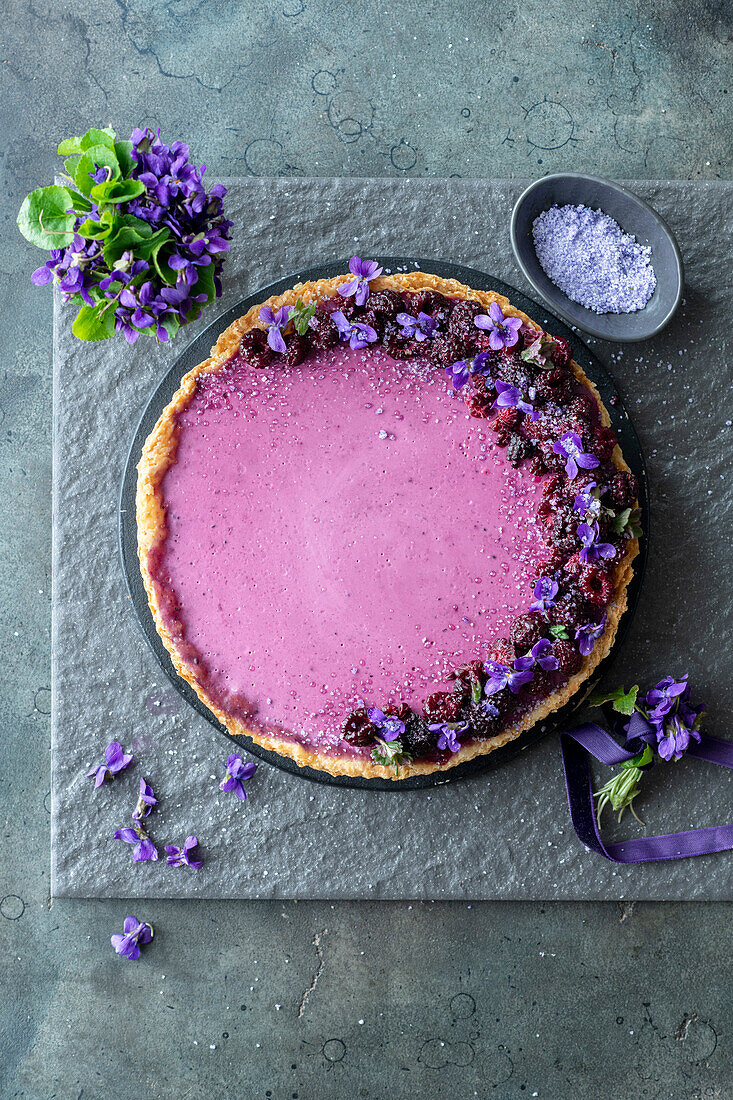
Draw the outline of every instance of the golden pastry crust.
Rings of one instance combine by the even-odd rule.
[[[162,596],[151,573],[151,555],[166,537],[165,507],[161,486],[166,472],[175,463],[178,438],[178,415],[193,398],[199,376],[220,370],[237,351],[242,334],[259,326],[259,311],[265,304],[276,310],[284,304],[294,305],[299,297],[305,304],[333,296],[338,286],[350,278],[348,274],[298,285],[253,307],[220,335],[209,358],[188,372],[145,443],[138,467],[136,505],[140,569],[157,629],[177,671],[232,735],[247,735],[259,745],[294,760],[300,766],[307,766],[333,775],[397,780],[449,769],[507,744],[560,708],[578,692],[610,650],[627,603],[627,589],[633,575],[633,561],[639,551],[638,540],[629,540],[625,554],[614,570],[614,596],[607,608],[607,627],[578,673],[570,677],[568,682],[515,723],[493,737],[462,746],[444,765],[420,760],[400,767],[399,771],[361,758],[330,756],[316,752],[300,744],[247,728],[243,723],[219,709],[197,678],[196,670],[184,661],[163,615]],[[416,271],[382,276],[371,282],[371,290],[415,291],[430,288],[448,297],[475,299],[487,308],[496,301],[505,315],[517,317],[537,328],[528,316],[513,307],[505,297],[489,291],[479,291],[452,280]],[[610,418],[596,387],[574,360],[571,365],[578,381],[590,390],[599,406],[602,425],[610,426]],[[611,458],[618,470],[629,470],[617,445]]]

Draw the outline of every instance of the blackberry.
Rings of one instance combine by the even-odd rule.
[[[579,582],[580,591],[590,603],[596,606],[601,606],[607,604],[613,593],[613,584],[611,579],[605,571],[596,567],[590,567],[582,571]]]
[[[592,419],[592,413],[590,403],[590,398],[578,395],[571,400],[567,406],[567,415],[572,417],[574,423],[590,424]]]
[[[536,566],[536,572],[537,576],[552,576],[555,572],[561,568],[565,559],[563,554],[555,548],[551,548],[545,553],[545,557],[539,561]]]
[[[553,643],[552,652],[558,662],[558,671],[565,675],[569,676],[580,670],[582,663],[582,657],[576,647],[570,640],[558,639]]]
[[[423,704],[423,715],[431,722],[454,722],[460,718],[461,704],[455,695],[445,692],[436,692],[427,697]]]
[[[549,497],[563,486],[563,481],[561,477],[554,475],[549,477],[544,481],[542,489],[542,496],[545,498]]]
[[[242,335],[240,342],[240,354],[243,361],[246,365],[259,369],[266,367],[272,360],[273,354],[267,342],[267,337],[265,331],[258,329],[252,329]]]
[[[505,382],[520,389],[524,395],[528,395],[529,388],[533,385],[533,375],[531,369],[518,356],[510,355],[505,355],[500,362],[499,368],[501,379]]]
[[[606,460],[610,459],[617,441],[616,433],[609,427],[598,425],[591,430],[589,437],[589,445],[590,451],[602,460]]]
[[[461,299],[456,303],[451,314],[448,326],[448,333],[457,340],[464,350],[470,347],[477,329],[474,323],[474,318],[485,311],[483,306],[475,300]]]
[[[309,333],[312,346],[317,350],[325,350],[334,346],[339,342],[339,331],[327,312],[317,310],[311,322]]]
[[[515,617],[511,624],[510,635],[512,642],[518,650],[523,651],[530,649],[545,635],[546,627],[542,617],[536,613],[527,613]]]
[[[572,554],[576,547],[577,531],[579,520],[578,514],[573,511],[570,505],[565,504],[559,506],[555,512],[551,528],[551,536],[553,544],[562,551],[568,554]]]
[[[375,315],[380,315],[386,320],[392,320],[396,317],[397,313],[405,311],[405,304],[401,296],[396,292],[389,290],[383,290],[371,294],[367,300],[366,305],[366,310]]]
[[[479,738],[486,738],[494,735],[499,732],[501,725],[501,717],[491,717],[486,711],[482,703],[477,704],[472,704],[467,714],[467,719],[472,734]],[[493,702],[493,696],[486,701]]]
[[[587,623],[590,618],[591,610],[588,604],[579,591],[571,589],[562,596],[549,611],[550,617],[554,623],[568,627],[575,627]]]
[[[363,747],[373,743],[376,735],[376,728],[369,720],[366,708],[361,708],[352,712],[346,719],[342,727],[342,738],[351,745],[357,747]]]
[[[637,478],[630,471],[616,471],[612,476],[608,484],[606,499],[617,508],[623,509],[632,506],[637,499],[639,490]]]
[[[367,302],[367,306],[360,319],[364,323],[369,325],[376,331],[378,340],[382,340],[385,332],[385,319],[383,315],[372,311]]]
[[[405,720],[405,730],[400,739],[403,746],[404,751],[408,753],[415,759],[423,758],[434,754],[437,741],[437,734],[429,730],[428,725],[424,718],[411,711],[409,715]]]
[[[529,465],[529,471],[533,476],[538,477],[542,476],[546,471],[546,466],[541,456],[535,454],[531,459]]]
[[[280,356],[280,360],[285,367],[293,367],[301,363],[308,351],[308,341],[306,337],[302,336],[297,333],[293,333],[287,338],[286,345],[286,351]]]
[[[464,346],[455,337],[449,334],[435,336],[429,343],[429,356],[431,364],[437,368],[445,368],[450,366],[455,362],[462,359],[464,354]]]
[[[395,321],[388,321],[384,327],[383,344],[389,355],[395,359],[408,359],[424,353],[424,345],[413,338],[404,336],[402,328]]]
[[[317,318],[321,312],[327,316],[338,310],[342,312],[347,319],[351,319],[357,310],[354,298],[341,296],[337,294],[333,297],[322,300],[318,305],[315,316]]]
[[[553,684],[552,676],[550,672],[536,665],[533,670],[533,679],[526,686],[527,692],[538,698],[548,694]]]
[[[512,433],[507,448],[506,457],[510,465],[516,468],[526,459],[532,455],[533,451],[532,445],[528,440],[516,433]]]

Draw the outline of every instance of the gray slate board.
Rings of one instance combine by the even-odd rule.
[[[128,442],[147,398],[187,336],[168,349],[143,338],[130,350],[123,342],[83,345],[71,337],[72,312],[56,304],[54,348],[54,532],[52,830],[52,893],[56,896],[103,897],[523,899],[733,899],[733,857],[728,854],[636,867],[617,867],[582,848],[569,822],[557,742],[552,737],[488,775],[416,793],[367,792],[323,787],[261,764],[244,804],[218,790],[227,742],[173,692],[143,640],[128,602],[117,554],[117,494]],[[653,531],[647,583],[630,637],[610,677],[615,681],[648,683],[667,673],[687,671],[709,705],[709,731],[726,736],[731,702],[730,523],[733,506],[728,445],[730,263],[725,229],[731,224],[732,187],[722,182],[634,182],[629,185],[666,217],[683,249],[688,287],[684,306],[667,331],[648,344],[620,347],[589,341],[616,378],[641,438],[651,478]],[[227,209],[237,228],[221,309],[289,271],[352,254],[397,254],[441,258],[479,268],[530,293],[513,261],[507,232],[511,206],[527,181],[251,179],[230,181]],[[645,785],[642,811],[649,833],[720,823],[733,816],[733,778],[728,770],[687,761],[653,770]],[[131,849],[111,835],[128,820],[141,774],[152,781],[161,803],[149,825],[158,847],[198,834],[206,862],[198,873],[131,861]],[[113,737],[135,751],[136,765],[95,793],[84,775]],[[644,831],[631,819],[609,835],[638,835]],[[214,318],[213,307],[190,331],[191,338]]]

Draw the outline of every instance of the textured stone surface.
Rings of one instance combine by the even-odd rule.
[[[27,282],[39,256],[12,228],[22,196],[51,177],[58,138],[111,120],[125,131],[143,119],[190,143],[219,175],[518,176],[571,168],[623,178],[730,178],[731,143],[724,62],[729,31],[724,4],[601,2],[425,5],[406,0],[336,5],[330,0],[276,3],[133,0],[10,0],[3,26],[2,253],[0,257],[2,384],[0,399],[0,544],[2,700],[0,915],[0,1094],[27,1100],[161,1097],[242,1096],[275,1100],[391,1096],[604,1099],[726,1097],[731,1078],[730,904],[495,903],[414,904],[57,900],[49,910],[51,297]],[[717,674],[718,644],[694,609],[680,616],[659,596],[660,625],[638,651],[650,653],[671,624],[720,707],[725,683]],[[154,922],[157,939],[137,965],[113,957],[107,938],[130,910]],[[673,537],[688,501],[678,502],[667,456],[654,475],[662,478],[655,536]],[[701,366],[704,400],[719,400],[725,363],[716,359]],[[628,348],[614,370],[629,392],[638,352]],[[550,124],[570,113],[574,140]],[[640,426],[655,428],[651,403]],[[89,830],[90,860],[99,838]]]
[[[53,841],[52,893],[82,896],[410,898],[729,898],[733,890],[733,865],[727,856],[626,868],[603,862],[580,846],[569,824],[557,742],[552,737],[495,772],[428,791],[393,793],[349,790],[315,784],[262,765],[243,805],[217,789],[227,745],[165,682],[132,617],[117,558],[116,491],[128,446],[148,392],[170,363],[171,349],[78,344],[64,308],[57,309],[55,356],[55,477]],[[717,593],[725,582],[717,533],[731,517],[730,482],[723,482],[726,407],[696,382],[705,360],[726,360],[725,278],[715,228],[729,218],[732,189],[725,183],[639,184],[637,188],[680,230],[690,286],[689,300],[667,333],[627,354],[597,348],[626,391],[651,466],[653,543],[647,590],[617,672],[647,683],[669,670],[690,671],[694,683],[707,686],[713,716],[724,713],[731,640]],[[248,232],[238,236],[227,271],[225,307],[289,270],[356,252],[429,256],[438,240],[442,255],[517,282],[507,242],[509,212],[524,181],[230,180],[228,215]],[[733,815],[733,779],[729,771],[688,762],[653,773],[644,807],[649,832],[716,823]],[[111,838],[133,806],[140,773],[150,778],[162,802],[149,824],[160,845],[196,833],[208,855],[198,874],[178,874],[154,863],[133,864],[129,847]],[[715,625],[721,677],[711,684],[705,665],[679,645],[676,623],[694,610]],[[112,735],[134,750],[138,766],[90,797],[86,772]],[[89,831],[99,839],[95,860],[88,859]]]

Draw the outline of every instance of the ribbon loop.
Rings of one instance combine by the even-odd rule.
[[[629,761],[635,754],[621,747],[610,734],[594,723],[588,723],[559,735],[571,819],[577,835],[586,846],[611,861],[624,864],[676,859],[733,849],[733,823],[675,833],[639,838],[606,845],[601,839],[596,819],[588,754],[608,766]],[[733,742],[703,735],[700,744],[691,743],[687,755],[733,769]]]

